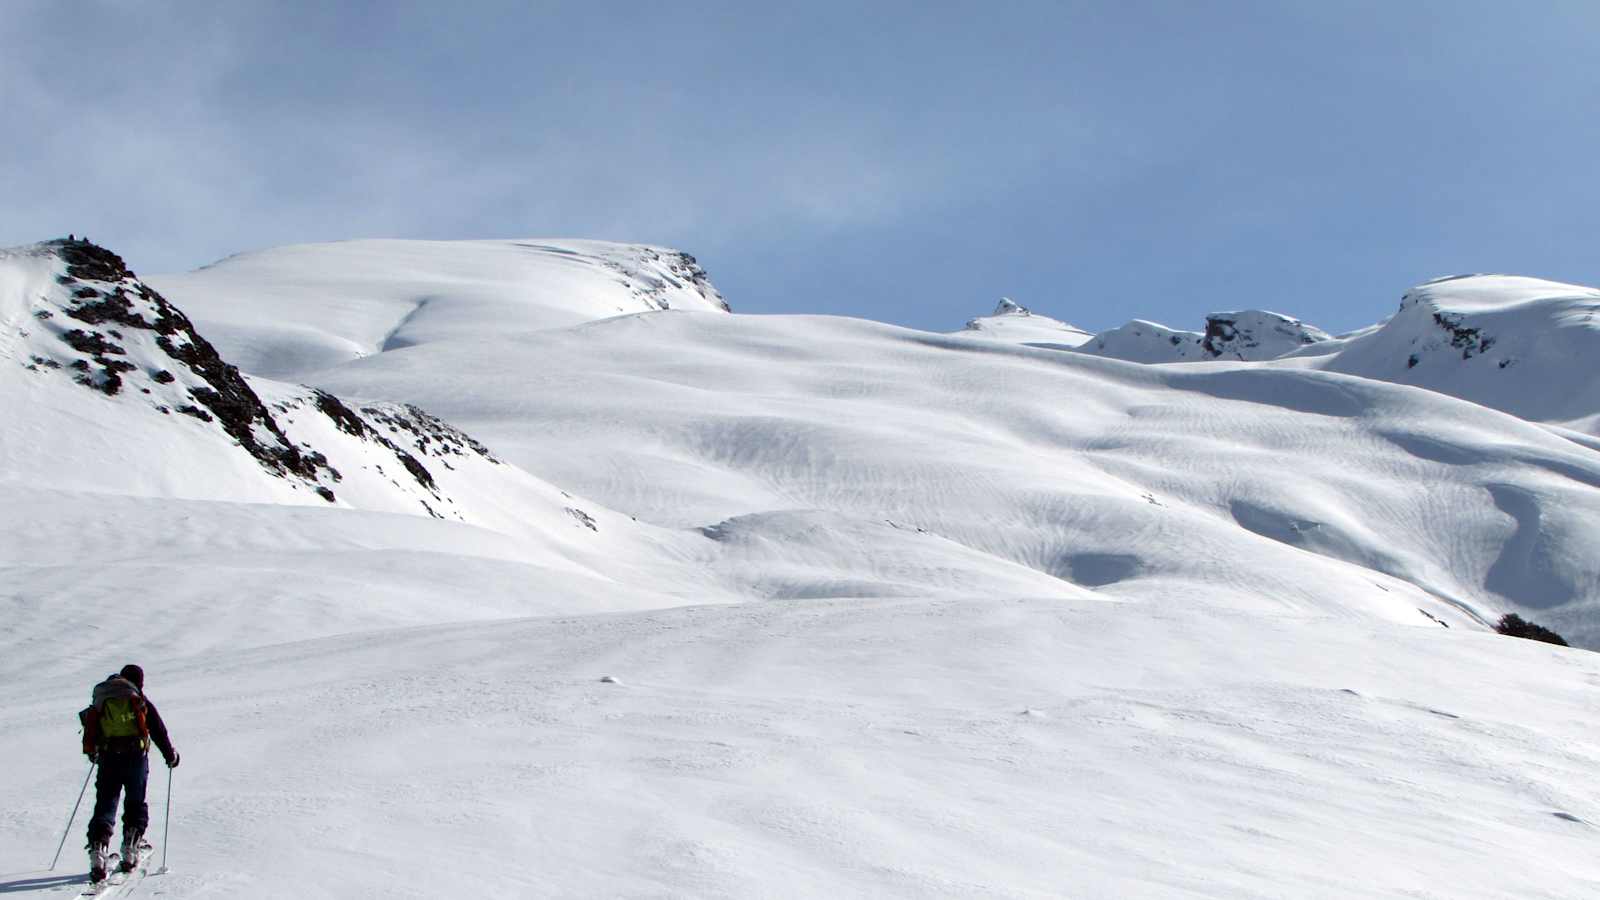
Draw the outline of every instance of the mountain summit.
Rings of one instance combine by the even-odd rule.
[[[225,355],[250,373],[288,379],[378,353],[485,333],[515,334],[576,325],[617,315],[668,310],[725,313],[731,309],[693,256],[668,248],[606,242],[538,239],[507,241],[363,240],[289,246],[236,255],[189,273],[154,277],[149,281],[200,320]]]

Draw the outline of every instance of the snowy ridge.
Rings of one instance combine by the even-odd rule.
[[[1406,292],[1394,317],[1339,338],[1284,314],[1258,310],[1209,314],[1205,332],[1181,331],[1141,319],[1097,334],[1075,347],[1081,352],[1139,363],[1163,363],[1216,360],[1279,363],[1286,366],[1316,368],[1424,388],[1504,411],[1531,421],[1563,426],[1593,435],[1600,434],[1600,370],[1589,362],[1600,355],[1600,290],[1527,277],[1500,275],[1457,275],[1433,280]]]
[[[1592,362],[1600,356],[1600,290],[1517,276],[1477,275],[1438,279],[1406,292],[1396,315],[1377,329],[1343,341],[1319,363],[1325,369],[1427,388],[1506,411],[1532,421],[1564,424],[1593,434],[1600,421],[1600,370]]]
[[[191,273],[155,277],[151,284],[173,297],[201,321],[224,355],[252,374],[281,378],[431,341],[467,338],[486,330],[510,333],[568,326],[610,316],[667,309],[725,312],[730,308],[692,256],[664,248],[593,241],[435,241],[363,240],[282,247],[234,256]]]
[[[1213,358],[1247,361],[1277,358],[1331,340],[1331,336],[1320,329],[1305,324],[1297,319],[1270,311],[1248,310],[1249,311],[1213,313],[1206,317],[1207,325],[1201,344],[1206,353]]]
[[[1133,320],[1125,325],[1096,334],[1078,348],[1081,352],[1139,363],[1163,363],[1209,358],[1202,344],[1204,334],[1197,332],[1176,330],[1160,324],[1143,320]]]
[[[1078,348],[1083,352],[1141,363],[1159,363],[1198,360],[1256,361],[1274,359],[1332,339],[1327,333],[1286,315],[1263,309],[1208,314],[1204,332],[1181,331],[1141,319],[1095,335]]]

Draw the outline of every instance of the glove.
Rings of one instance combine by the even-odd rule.
[[[180,760],[180,756],[176,750],[174,750],[171,756],[165,760],[169,768],[176,768],[179,764]]]
[[[85,751],[85,754],[88,760],[92,764],[98,764],[98,753],[95,751]]]

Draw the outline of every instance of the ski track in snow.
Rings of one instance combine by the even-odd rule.
[[[1590,294],[1531,280],[1461,279],[1419,287],[1387,326],[1333,339],[1277,314],[1228,313],[1234,344],[1316,345],[1284,360],[1147,366],[1070,350],[1091,336],[1011,304],[949,336],[836,317],[730,316],[691,259],[657,248],[576,241],[352,242],[244,254],[191,274],[150,280],[244,371],[291,441],[328,453],[337,504],[267,472],[210,422],[156,415],[139,396],[107,397],[29,359],[60,348],[39,309],[67,309],[46,252],[0,256],[0,679],[13,690],[0,711],[0,893],[54,898],[78,889],[42,871],[77,783],[76,715],[95,679],[138,659],[185,761],[173,774],[172,872],[136,887],[171,898],[550,896],[697,897],[1580,897],[1600,893],[1594,783],[1600,656],[1488,634],[1484,624],[1509,609],[1599,646],[1600,452],[1570,416],[1536,424],[1440,393],[1462,351],[1447,338],[1407,376],[1377,373],[1443,309],[1456,332],[1571,319],[1552,364],[1578,357]],[[371,429],[412,402],[486,444],[493,455],[444,452],[450,432],[352,435],[297,382],[335,393]],[[1503,409],[1516,392],[1474,369],[1459,392]],[[432,487],[409,479],[393,448],[403,445],[431,475]],[[1128,356],[1146,353],[1144,324],[1121,335]],[[80,812],[62,868],[82,866]],[[154,829],[165,777],[157,764],[150,790]],[[1494,371],[1539,377],[1529,358]]]

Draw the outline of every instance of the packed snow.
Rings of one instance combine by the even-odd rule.
[[[1592,729],[1600,656],[1493,634],[1492,621],[1516,611],[1589,648],[1600,646],[1600,451],[1585,436],[1581,391],[1549,416],[1526,415],[1446,365],[1486,356],[1501,376],[1591,365],[1542,355],[1537,335],[1568,327],[1560,354],[1586,346],[1585,288],[1462,279],[1419,287],[1386,325],[1335,339],[1280,314],[1228,314],[1230,351],[1173,367],[1091,354],[1088,334],[1010,303],[949,336],[836,317],[732,315],[698,263],[677,251],[594,241],[360,241],[249,253],[184,276],[67,281],[76,249],[56,241],[0,255],[0,670],[14,697],[0,712],[0,892],[70,897],[83,881],[81,814],[58,872],[44,872],[83,773],[74,717],[95,680],[137,660],[185,760],[174,772],[170,872],[136,886],[169,897],[713,896],[1576,897],[1600,890]],[[209,361],[174,371],[169,347],[207,347],[235,366],[246,431],[171,410],[206,396]],[[120,288],[152,322],[191,316],[193,337],[152,338],[74,317]],[[1425,358],[1395,374],[1391,349]]]

